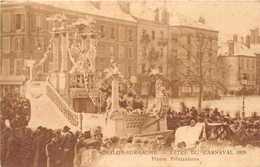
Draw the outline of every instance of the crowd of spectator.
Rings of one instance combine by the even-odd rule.
[[[114,136],[107,138],[103,136],[101,127],[97,127],[84,132],[72,132],[68,126],[64,126],[63,129],[54,130],[39,126],[37,129],[33,130],[28,127],[28,118],[30,111],[30,103],[28,99],[7,96],[1,103],[1,120],[10,120],[10,126],[4,121],[1,127],[1,163],[3,167],[89,167],[94,166],[99,163],[101,158],[110,152],[125,151],[150,151],[167,152],[173,149],[185,149],[185,142],[177,143],[177,148],[173,147],[174,137],[167,139],[160,135],[153,138],[139,137],[133,137],[133,135],[123,136]],[[194,126],[198,123],[216,124],[219,128],[211,129],[206,141],[217,141],[219,137],[224,140],[230,141],[232,145],[245,145],[249,144],[254,145],[253,141],[259,140],[259,121],[257,117],[244,118],[242,119],[238,117],[232,118],[227,112],[220,112],[216,109],[212,111],[209,108],[202,111],[197,111],[196,107],[188,108],[183,104],[183,109],[180,113],[169,109],[167,116],[167,123],[168,129],[172,129],[174,133],[178,127],[185,126]]]
[[[13,128],[24,126],[27,126],[30,119],[30,115],[31,107],[30,102],[27,98],[15,96],[11,94],[7,94],[2,98],[1,103],[1,127],[5,127],[5,124],[7,124]]]
[[[186,107],[184,103],[181,103],[182,108],[181,112],[176,112],[170,109],[167,114],[167,128],[175,131],[178,127],[185,126],[191,126],[191,124],[201,123],[205,123],[213,128],[212,133],[216,133],[216,137],[221,135],[225,133],[226,137],[224,137],[233,143],[231,144],[237,145],[258,144],[259,146],[260,136],[260,123],[259,125],[260,120],[256,113],[250,117],[245,117],[237,113],[235,117],[231,117],[230,112],[219,111],[216,107],[215,109],[207,108],[203,110],[198,111],[195,107],[190,108]],[[220,127],[223,130],[219,130]]]

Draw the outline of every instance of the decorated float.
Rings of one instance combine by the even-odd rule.
[[[167,130],[166,119],[166,114],[169,108],[167,92],[163,88],[161,79],[162,75],[158,69],[151,70],[150,77],[155,77],[156,81],[155,87],[156,93],[154,104],[150,107],[133,107],[133,100],[138,101],[139,104],[144,104],[139,97],[131,85],[119,70],[114,59],[111,60],[111,66],[104,70],[103,74],[96,71],[96,60],[98,39],[99,33],[95,29],[95,21],[92,17],[80,18],[70,24],[65,15],[61,14],[56,14],[47,19],[52,22],[54,26],[51,32],[52,36],[47,51],[44,55],[43,59],[37,64],[34,63],[30,65],[30,71],[44,63],[48,59],[48,55],[52,48],[54,56],[60,52],[57,48],[61,49],[62,58],[61,67],[62,74],[52,74],[47,77],[45,82],[47,94],[50,98],[70,121],[75,126],[80,130],[87,130],[96,126],[101,126],[104,136],[110,136],[114,135],[123,136],[130,134],[134,136],[149,136],[162,135],[167,136],[172,135],[172,130]],[[70,106],[59,96],[65,91],[60,88],[67,88],[63,84],[69,81],[67,75],[72,75],[77,72],[82,75],[84,79],[82,87],[86,89],[88,96],[99,111],[98,113],[77,113],[67,106]],[[120,105],[123,100],[119,95],[119,82],[126,85],[129,98],[123,102],[125,103]],[[67,59],[71,61],[72,67],[66,74],[67,64]],[[55,64],[60,64],[53,58],[54,68],[56,68]],[[107,91],[108,87],[112,87],[108,95]],[[30,79],[32,84],[32,73]]]

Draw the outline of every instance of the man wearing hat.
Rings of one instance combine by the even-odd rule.
[[[51,141],[50,143],[46,145],[47,164],[47,167],[60,167],[61,163],[61,149],[59,148],[58,141],[59,140],[57,135],[55,134],[54,133],[51,137]]]
[[[80,150],[83,150],[85,147],[85,142],[84,144],[85,138],[86,137],[82,134],[80,134],[78,138],[78,140],[75,146],[74,150],[75,156],[74,154],[74,159],[73,164],[74,162],[74,167],[79,167],[81,163],[81,155],[82,151]]]
[[[75,153],[74,154],[74,149],[76,142],[75,135],[71,132],[69,127],[67,126],[66,125],[63,129],[64,135],[62,141],[63,154],[62,157],[63,157],[62,162],[62,167],[69,167],[73,166],[73,157]]]

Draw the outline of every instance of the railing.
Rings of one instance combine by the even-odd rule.
[[[58,108],[69,122],[74,126],[78,126],[79,124],[79,114],[74,112],[65,101],[58,93],[49,83],[45,82],[46,86],[46,93],[47,95]]]

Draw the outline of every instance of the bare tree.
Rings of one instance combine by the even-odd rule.
[[[188,70],[184,71],[179,70],[178,73],[180,74],[182,83],[186,83],[194,85],[198,85],[199,88],[198,107],[201,108],[202,99],[204,88],[208,84],[212,85],[216,85],[221,82],[221,76],[227,71],[225,66],[224,66],[218,61],[217,56],[213,56],[212,49],[212,40],[209,38],[205,37],[205,35],[201,33],[200,33],[195,37],[191,38],[187,40],[188,45],[183,45],[179,43],[180,47],[187,51],[187,57],[181,56],[182,57],[177,59],[178,65],[179,66],[183,66],[183,67]]]

